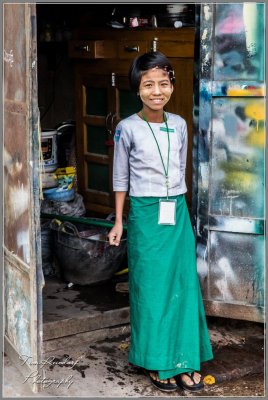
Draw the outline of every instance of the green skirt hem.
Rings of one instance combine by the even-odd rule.
[[[151,363],[141,361],[138,357],[130,353],[129,356],[129,361],[130,363],[143,368],[149,371],[157,371],[163,377],[159,379],[165,379],[170,378],[176,375],[186,372],[200,371],[200,364],[207,361],[213,359],[213,355],[210,344],[205,346],[202,346],[202,356],[196,357],[194,361],[193,360],[189,361],[189,367],[176,367],[162,364],[161,369],[157,367],[154,361]]]

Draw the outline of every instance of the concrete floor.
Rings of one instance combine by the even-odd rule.
[[[160,392],[152,386],[144,370],[129,363],[128,356],[130,341],[129,333],[125,332],[121,328],[121,336],[91,341],[60,349],[46,352],[42,358],[47,362],[45,367],[47,384],[42,393],[35,395],[31,394],[26,384],[22,384],[23,378],[5,356],[4,385],[4,397],[22,397],[20,396],[37,397],[63,396],[68,397],[99,397],[103,398],[118,397],[170,397],[185,396],[189,397],[202,396],[264,396],[263,369],[263,346],[264,334],[262,325],[240,321],[236,321],[213,318],[208,318],[208,326],[215,359],[201,365],[202,378],[208,375],[214,376],[217,382],[213,385],[207,385],[201,392],[195,393],[185,391],[179,388],[176,392],[170,393]],[[58,382],[63,379],[67,380],[59,386]]]
[[[94,286],[87,286],[74,285],[68,288],[67,284],[54,277],[46,277],[46,282],[43,291],[43,323],[59,321],[67,319],[74,315],[77,318],[84,317],[88,317],[89,314],[108,311],[126,307],[129,306],[128,293],[119,293],[115,291],[115,282],[111,281]]]
[[[46,284],[43,290],[43,329],[44,351],[51,351],[60,347],[65,347],[70,345],[92,340],[97,335],[103,337],[104,329],[110,329],[109,336],[114,332],[118,336],[118,327],[129,324],[129,298],[128,293],[120,293],[115,290],[116,281],[111,281],[95,286],[82,286],[74,285],[69,288],[65,283],[54,277],[46,279]]]

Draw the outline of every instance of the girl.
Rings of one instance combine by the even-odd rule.
[[[174,72],[167,58],[159,52],[149,52],[135,58],[130,69],[129,76],[131,88],[140,98],[143,104],[142,110],[121,121],[117,126],[115,136],[113,182],[115,194],[116,214],[115,223],[109,234],[110,244],[118,246],[122,233],[122,216],[124,203],[130,179],[130,200],[131,204],[128,222],[128,253],[131,341],[129,357],[130,362],[149,371],[151,382],[159,389],[165,391],[177,390],[177,384],[189,390],[199,390],[204,386],[199,373],[201,362],[213,358],[206,322],[196,266],[195,240],[184,195],[187,190],[185,182],[185,173],[187,149],[187,129],[185,120],[178,115],[163,111],[172,94],[175,80]]]

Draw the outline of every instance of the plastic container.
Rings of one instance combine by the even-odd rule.
[[[57,137],[58,131],[56,130],[50,129],[46,129],[41,132],[41,144],[43,159],[43,161],[42,165],[44,169],[44,172],[51,172],[56,170],[58,166],[57,147]]]
[[[42,173],[41,174],[42,184],[42,188],[44,189],[57,187],[58,185],[58,181],[55,177],[55,173],[53,172],[44,172]]]
[[[73,186],[71,189],[65,190],[58,187],[56,188],[48,189],[44,191],[43,192],[44,198],[53,200],[65,202],[74,200],[75,195],[75,191]]]
[[[55,173],[55,178],[57,178],[58,186],[58,187],[51,189],[50,189],[43,191],[44,198],[49,199],[60,201],[64,201],[65,202],[74,200],[75,195],[75,191],[73,185],[73,180],[75,176],[75,171],[73,167],[66,167],[64,168],[58,168]]]
[[[111,228],[101,227],[94,225],[79,223],[71,223],[67,221],[62,223],[53,219],[50,226],[53,233],[53,248],[61,269],[62,277],[65,281],[81,285],[88,285],[110,280],[114,274],[118,269],[126,255],[127,248],[126,233],[124,230],[119,247],[110,246],[107,236]],[[98,222],[107,222],[107,219],[100,219],[92,218],[91,221]]]

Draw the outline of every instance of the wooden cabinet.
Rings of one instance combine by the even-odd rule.
[[[192,28],[179,29],[109,30],[104,28],[96,30],[78,30],[69,45],[69,55],[75,59],[75,75],[76,87],[75,91],[76,105],[78,171],[78,190],[83,196],[88,215],[103,215],[114,211],[114,196],[112,184],[113,144],[113,137],[117,123],[122,119],[140,110],[141,103],[138,97],[130,91],[128,80],[128,73],[131,62],[136,56],[147,51],[155,50],[160,51],[168,56],[174,69],[176,80],[175,89],[166,110],[180,115],[187,120],[189,135],[188,157],[186,178],[188,190],[186,197],[189,208],[191,204],[192,168],[191,169],[193,94],[193,68],[194,46],[194,32]],[[129,199],[126,200],[125,210],[127,214],[129,207]]]
[[[111,40],[70,40],[69,43],[69,56],[72,58],[84,58],[88,59],[109,58],[115,58],[117,50],[116,46],[116,42]]]

